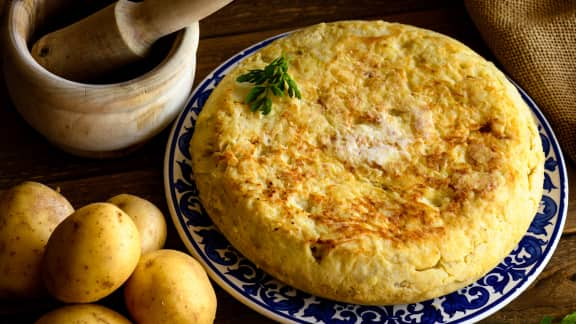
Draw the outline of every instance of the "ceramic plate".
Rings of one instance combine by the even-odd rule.
[[[212,279],[238,300],[260,313],[276,321],[294,323],[418,323],[475,322],[492,314],[513,300],[533,282],[549,261],[560,239],[566,216],[567,206],[567,179],[564,161],[558,144],[550,126],[534,102],[518,87],[523,98],[532,110],[538,126],[546,157],[544,191],[540,206],[528,231],[519,244],[496,268],[473,284],[451,294],[419,303],[387,306],[366,306],[335,302],[310,295],[279,282],[259,269],[235,250],[217,230],[206,213],[199,199],[190,164],[189,144],[197,117],[207,99],[214,88],[229,71],[244,58],[282,35],[278,35],[252,46],[229,59],[205,78],[193,92],[185,108],[175,122],[166,150],[164,172],[165,191],[170,212],[181,238],[191,253],[204,265]]]

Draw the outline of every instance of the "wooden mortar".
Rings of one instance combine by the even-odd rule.
[[[72,154],[86,157],[103,158],[125,155],[146,142],[170,124],[184,106],[193,84],[199,35],[198,22],[178,33],[166,57],[152,69],[126,81],[98,84],[82,83],[62,78],[48,71],[35,61],[30,52],[29,46],[35,33],[35,29],[43,23],[48,6],[57,7],[56,2],[65,0],[23,0],[11,2],[6,14],[7,21],[4,50],[4,71],[8,92],[17,110],[29,124],[56,146]]]

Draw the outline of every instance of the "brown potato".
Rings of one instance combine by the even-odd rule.
[[[126,283],[124,293],[126,307],[134,320],[140,324],[155,323],[170,323],[174,324],[187,323],[212,323],[215,318],[217,303],[215,292],[207,275],[201,264],[189,255],[179,251],[164,249],[151,252],[143,256],[131,277]]]
[[[131,322],[120,314],[113,310],[97,304],[78,304],[74,305],[66,305],[49,312],[45,314],[36,321],[35,324],[48,324],[87,323],[119,324],[128,324]]]
[[[2,193],[0,197],[0,298],[36,298],[46,293],[42,284],[40,272],[41,262],[48,239],[58,224],[75,211],[66,198],[56,191],[49,187],[40,183],[28,181],[15,186]]]
[[[70,303],[87,303],[96,301],[110,294],[122,285],[128,278],[136,266],[140,257],[140,237],[136,226],[130,217],[118,207],[109,203],[92,203],[79,209],[62,222],[54,231],[48,242],[43,262],[43,277],[45,285],[51,295],[62,301]]]
[[[147,200],[131,194],[119,194],[109,199],[108,202],[115,204],[131,217],[139,230],[141,240],[142,254],[163,248],[166,239],[167,233],[167,227],[164,215],[154,204]]]

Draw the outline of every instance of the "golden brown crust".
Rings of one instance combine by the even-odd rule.
[[[457,41],[433,32],[405,25],[380,22],[349,21],[311,26],[278,40],[246,59],[223,80],[210,97],[198,119],[191,144],[192,164],[201,199],[211,218],[235,247],[256,264],[275,277],[312,294],[341,301],[365,304],[393,304],[414,302],[446,294],[479,279],[510,252],[526,231],[540,201],[543,172],[543,155],[539,136],[531,113],[515,89],[494,66]],[[236,77],[250,69],[263,67],[283,52],[291,58],[289,71],[300,87],[303,99],[275,98],[272,114],[265,116],[253,112],[242,102],[250,86],[236,83]]]

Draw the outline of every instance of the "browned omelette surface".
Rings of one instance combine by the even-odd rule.
[[[449,293],[476,280],[490,270],[511,251],[526,231],[537,209],[541,196],[544,158],[537,129],[530,111],[513,86],[498,69],[459,42],[434,32],[409,26],[382,22],[347,21],[311,26],[274,42],[243,61],[214,90],[199,116],[190,148],[194,174],[203,204],[213,221],[233,245],[250,260],[280,280],[312,294],[341,301],[365,304],[391,304],[415,302]],[[289,71],[302,92],[302,99],[275,98],[272,113],[266,116],[251,112],[243,101],[251,85],[236,83],[235,78],[251,69],[262,68],[284,52],[290,59]]]

